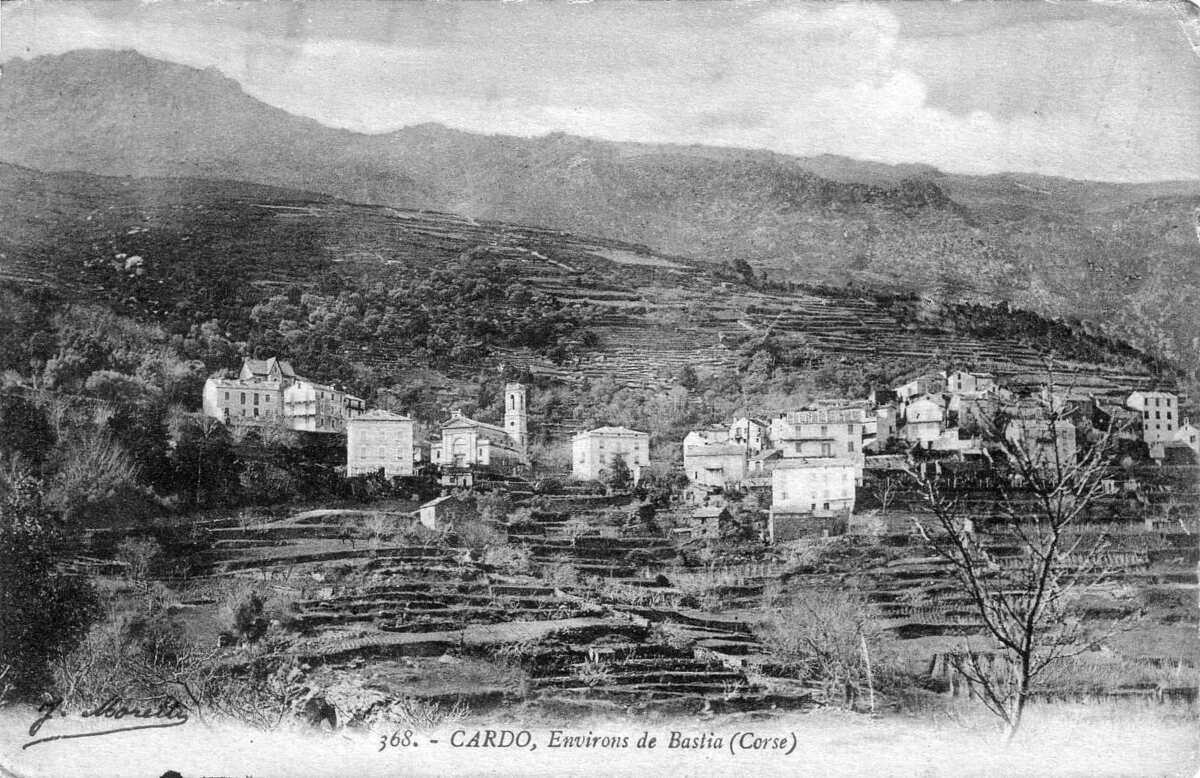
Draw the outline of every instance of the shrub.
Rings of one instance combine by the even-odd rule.
[[[264,615],[264,603],[262,598],[252,585],[241,583],[226,592],[220,611],[222,619],[229,630],[242,641],[253,642],[259,639],[266,633],[268,622]]]
[[[577,585],[579,579],[578,572],[575,566],[570,562],[570,558],[565,555],[558,555],[544,565],[541,571],[541,578],[550,585],[566,587]]]
[[[89,626],[98,614],[98,598],[92,586],[84,580],[61,576],[56,571],[53,551],[62,538],[53,516],[42,507],[40,483],[28,476],[16,477],[0,503],[0,603],[0,702],[7,695],[20,699],[30,699],[47,688],[52,664],[68,654],[85,637]]]
[[[154,561],[162,551],[160,544],[152,538],[127,538],[118,545],[115,558],[128,564],[128,575],[135,580],[141,580],[146,578]]]
[[[808,677],[824,682],[831,696],[840,695],[844,704],[852,706],[858,697],[870,690],[894,688],[899,675],[893,640],[875,624],[868,613],[865,599],[858,592],[841,589],[814,589],[796,593],[789,598],[764,603],[764,613],[755,631],[767,647],[804,668]],[[871,669],[868,674],[868,655]]]
[[[529,574],[532,570],[533,554],[529,547],[507,544],[488,547],[485,551],[483,559],[484,563],[500,570],[508,574],[517,575]]]
[[[481,557],[489,547],[506,543],[506,536],[490,524],[479,521],[467,521],[457,526],[455,531],[460,545],[468,549],[477,557]]]

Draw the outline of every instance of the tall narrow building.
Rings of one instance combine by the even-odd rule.
[[[528,433],[527,426],[526,387],[519,383],[507,383],[505,387],[505,396],[504,429],[517,449],[522,451],[526,448]]]

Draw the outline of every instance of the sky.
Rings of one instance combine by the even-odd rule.
[[[961,173],[1030,172],[1098,180],[1135,181],[1200,178],[1200,58],[1191,48],[1173,0],[1145,2],[1022,1],[826,3],[782,2],[412,2],[179,2],[74,2],[19,0],[0,4],[0,61],[87,48],[135,49],[146,55],[197,67],[215,67],[260,100],[327,125],[373,133],[431,121],[474,132],[535,136],[557,131],[611,140],[737,146],[804,156],[827,153],[890,163],[918,162]]]

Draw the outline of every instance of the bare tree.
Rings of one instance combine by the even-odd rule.
[[[1082,620],[1071,616],[1071,601],[1106,577],[1107,536],[1080,526],[1096,498],[1103,493],[1103,479],[1113,457],[1117,429],[1099,430],[1077,451],[1073,429],[1062,403],[1056,401],[1051,387],[1048,401],[1007,408],[984,420],[985,434],[1002,453],[997,468],[1001,477],[995,500],[985,506],[968,500],[939,466],[910,458],[907,473],[922,494],[929,518],[916,520],[917,531],[931,548],[946,561],[960,592],[969,600],[995,646],[984,648],[968,644],[951,661],[986,707],[1003,721],[1009,742],[1019,730],[1026,707],[1048,666],[1086,650],[1095,636],[1087,635]]]
[[[899,492],[903,485],[903,479],[899,477],[894,476],[889,473],[884,475],[873,482],[871,489],[871,494],[878,500],[881,510],[886,511],[894,498]]]

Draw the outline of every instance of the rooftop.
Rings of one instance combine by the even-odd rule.
[[[775,470],[787,469],[823,468],[840,467],[856,468],[857,464],[851,460],[838,458],[786,458],[777,463]]]
[[[373,409],[348,420],[349,422],[362,421],[412,421],[411,417],[406,416],[389,411],[380,409]]]
[[[619,426],[604,426],[595,429],[579,432],[572,439],[577,439],[594,435],[623,436],[647,436],[648,438],[649,433],[634,430]]]

